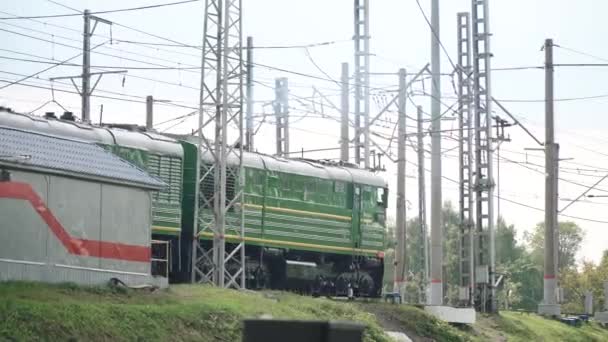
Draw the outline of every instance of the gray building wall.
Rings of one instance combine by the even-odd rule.
[[[0,198],[0,280],[26,280],[52,282],[72,282],[89,285],[106,283],[110,278],[116,277],[129,284],[153,284],[163,286],[167,285],[166,279],[158,279],[151,277],[150,262],[138,262],[71,254],[55,235],[28,201],[12,199]],[[150,247],[152,214],[151,209],[151,193],[146,190],[130,187],[88,181],[53,175],[21,171],[11,170],[11,181],[29,183],[69,235],[74,238]],[[100,248],[97,244],[92,248]]]

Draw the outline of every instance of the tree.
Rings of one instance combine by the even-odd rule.
[[[498,292],[498,298],[500,303],[508,303],[509,307],[531,309],[536,305],[539,295],[542,296],[542,269],[533,263],[530,256],[522,245],[518,243],[516,236],[516,231],[514,225],[507,225],[503,218],[499,216],[495,232],[496,259],[496,269],[498,274],[504,275],[503,282],[503,290]]]
[[[498,217],[497,224],[495,232],[496,260],[497,265],[509,263],[514,261],[521,257],[524,251],[524,248],[518,244],[516,237],[516,231],[514,225],[507,225],[505,221],[502,217]]]
[[[520,247],[522,252],[518,258],[505,263],[497,263],[497,270],[505,275],[505,288],[512,291],[509,297],[509,303],[512,308],[530,310],[536,310],[538,304],[541,300],[543,295],[543,270],[542,266],[537,264],[532,258],[531,254]],[[505,293],[503,291],[499,293],[499,300],[504,301]]]
[[[458,214],[450,203],[446,202],[442,210],[443,228],[444,240],[443,238],[444,253],[443,268],[446,303],[456,303],[457,299],[459,283],[459,239],[460,235],[459,220]],[[420,222],[418,217],[408,220],[406,227],[406,238],[408,281],[408,287],[407,300],[414,301],[422,295],[421,290],[425,282],[421,276],[424,269],[424,262],[423,249],[424,245]],[[387,288],[392,288],[393,267],[395,241],[394,236],[394,226],[389,226],[387,230],[387,240],[385,256],[385,267],[384,286]],[[430,226],[427,222],[427,233],[430,233]],[[430,247],[427,243],[427,247],[430,255]]]
[[[593,295],[595,310],[604,310],[606,299],[604,296],[603,287],[604,281],[608,280],[608,251],[605,251],[599,264],[587,261],[583,261],[580,269],[572,268],[564,270],[560,275],[560,282],[565,291],[565,301],[563,308],[563,312],[579,313],[583,312],[585,293],[590,290]]]
[[[559,235],[558,262],[560,271],[570,268],[576,267],[576,255],[580,249],[584,236],[583,230],[574,222],[566,221],[558,224]],[[534,260],[538,264],[543,265],[544,255],[544,248],[545,234],[544,223],[538,223],[532,232],[525,235],[526,242]]]

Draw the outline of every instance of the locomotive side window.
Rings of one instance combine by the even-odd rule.
[[[387,208],[388,190],[389,189],[383,188],[377,188],[377,205],[383,208]]]
[[[277,174],[271,171],[268,175],[267,182],[268,180],[267,187],[267,196],[276,198],[279,197],[279,189],[280,185],[279,178]]]
[[[304,182],[303,187],[304,188],[303,193],[303,200],[306,201],[314,201],[315,199],[315,194],[317,190],[315,180],[311,178],[307,177]]]
[[[333,201],[333,205],[340,207],[344,207],[347,205],[346,196],[347,196],[346,191],[346,185],[345,183],[340,181],[336,181],[334,184],[334,189],[333,198],[332,203]]]

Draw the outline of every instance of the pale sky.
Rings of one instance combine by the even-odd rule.
[[[544,54],[540,50],[546,37],[555,39],[555,63],[604,63],[608,61],[608,47],[601,43],[608,34],[608,24],[599,17],[608,11],[608,2],[597,0],[528,0],[490,1],[493,67],[542,66]],[[307,1],[243,0],[243,36],[253,36],[256,46],[295,45],[333,41],[330,45],[309,48],[310,59],[305,49],[256,49],[254,62],[327,79],[310,60],[335,80],[340,78],[340,62],[349,62],[353,71],[353,1]],[[132,44],[123,41],[170,43],[126,28],[122,25],[191,45],[200,45],[202,35],[203,3],[197,2],[156,9],[100,15],[116,23],[111,27],[99,23],[91,46],[103,43],[92,55],[93,66],[134,67],[151,66],[141,62],[174,67],[200,66],[200,51],[191,48]],[[556,102],[556,138],[561,146],[561,158],[575,158],[562,162],[560,192],[561,199],[573,199],[586,189],[573,183],[591,185],[608,171],[608,139],[603,133],[608,126],[605,114],[608,97]],[[80,53],[82,17],[71,17],[30,20],[0,20],[0,80],[13,81],[46,68],[51,65],[15,60],[10,58],[44,61],[62,61]],[[414,74],[429,61],[431,33],[414,0],[371,0],[371,72],[396,72],[402,67]],[[313,111],[313,85],[339,106],[339,87],[333,82],[257,67],[254,72],[257,123],[273,109],[267,105],[274,97],[273,86],[275,77],[289,77],[292,120],[291,150],[338,147],[339,126],[334,121],[316,118],[319,114],[302,117],[304,113]],[[148,95],[188,107],[197,107],[200,73],[190,70],[130,70],[127,75],[107,75],[101,80],[95,94],[141,101]],[[524,165],[501,161],[501,196],[537,208],[544,208],[543,155],[539,152],[526,152],[524,148],[537,146],[517,126],[507,130],[513,141],[502,145],[501,156]],[[520,100],[542,100],[544,95],[544,75],[542,70],[493,71],[493,94],[542,141],[544,137],[544,102],[520,102]],[[608,86],[604,84],[608,67],[562,68],[555,72],[555,96],[559,100],[608,94]],[[92,120],[98,122],[100,104],[104,105],[103,122],[144,123],[145,104],[93,97],[92,102]],[[0,90],[0,104],[28,113],[53,98],[50,90],[16,85]],[[451,58],[456,59],[456,13],[470,10],[470,0],[440,1],[441,40]],[[74,12],[45,0],[1,1],[0,17],[63,14]],[[607,223],[574,220],[587,232],[580,259],[598,260],[608,245]],[[543,212],[502,201],[499,208],[508,223],[513,223],[521,234],[543,220]],[[574,204],[564,214],[608,223],[608,199],[594,198]],[[98,11],[157,4],[164,1],[58,0],[62,4],[78,9]],[[392,96],[398,82],[396,75],[372,77],[371,115],[378,112],[383,103]],[[23,83],[51,88],[49,77],[77,75],[82,71],[75,66],[59,66]],[[274,128],[271,117],[262,124],[257,136],[257,150],[274,154]],[[418,191],[415,166],[407,166],[407,198],[411,205],[407,218],[416,216]],[[155,121],[160,122],[189,113],[192,109],[156,104]],[[55,92],[55,101],[80,115],[79,95]],[[459,176],[456,151],[451,150],[443,160],[443,175],[455,179]],[[179,120],[158,127],[171,132],[189,132],[197,127],[194,117],[173,127]],[[393,107],[380,124],[386,127],[372,127],[376,133],[390,134],[396,118]],[[457,204],[457,185],[444,179],[443,186],[444,199]],[[448,76],[441,81],[445,104],[452,105],[455,96]],[[326,102],[322,107],[317,96],[314,111],[339,116]],[[383,174],[391,184],[395,183],[395,167],[386,159],[387,172]],[[415,95],[411,100],[429,110],[430,98]],[[339,151],[304,155],[316,158],[337,158]],[[68,80],[53,83],[52,88],[74,91]],[[442,71],[449,73],[453,68],[442,51]],[[34,113],[63,110],[52,104]],[[590,193],[601,195],[608,187],[606,182]],[[420,0],[425,11],[430,17],[430,0]],[[456,145],[444,138],[442,148],[447,151]],[[445,121],[442,128],[455,128],[455,121]],[[407,112],[414,117],[416,108],[409,102]],[[417,161],[412,149],[408,149],[408,160]],[[574,49],[600,58],[581,55],[566,49]],[[380,138],[373,138],[385,147],[389,142]],[[72,63],[81,64],[81,58],[75,58]],[[507,117],[496,108],[496,114]],[[419,83],[414,90],[423,90]],[[428,80],[424,89],[430,89]]]

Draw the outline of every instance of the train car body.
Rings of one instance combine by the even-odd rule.
[[[387,185],[382,178],[370,172],[353,167],[308,160],[286,159],[255,153],[246,153],[243,158],[243,174],[227,178],[227,200],[233,200],[235,189],[243,187],[243,203],[237,203],[226,214],[227,225],[238,226],[242,214],[244,218],[247,287],[297,290],[316,294],[347,295],[351,289],[354,295],[379,297],[382,283],[386,208],[388,192]],[[197,170],[198,149],[196,139],[190,136],[170,136],[154,133],[133,125],[112,125],[96,126],[76,122],[68,116],[67,120],[31,116],[0,109],[0,125],[94,142],[164,181],[169,187],[152,195],[153,226],[151,238],[171,242],[169,277],[171,281],[190,281],[193,240],[198,238],[203,246],[210,247],[212,243],[212,234],[205,230],[195,238],[194,215],[197,198],[212,198],[214,190],[214,172],[208,172],[212,162],[210,152],[201,153],[201,169]],[[199,199],[198,223],[213,221],[213,204]],[[238,243],[239,236],[226,234],[226,243]],[[200,194],[195,194],[197,174],[201,177]],[[236,168],[239,160],[229,159],[227,167]]]

